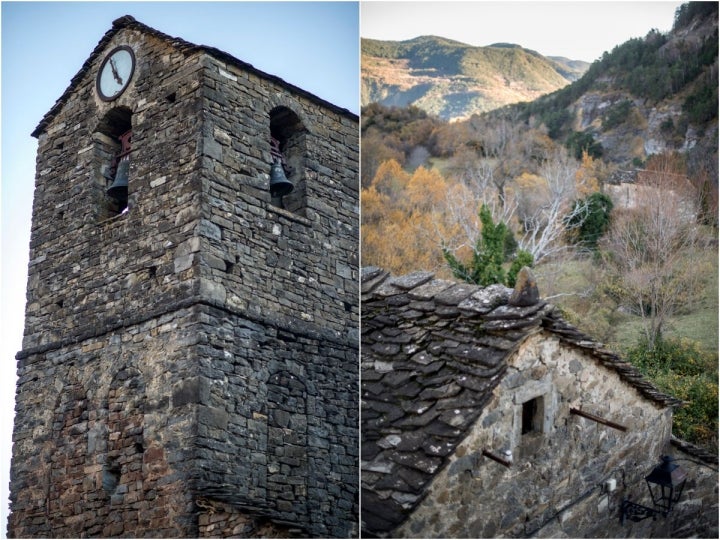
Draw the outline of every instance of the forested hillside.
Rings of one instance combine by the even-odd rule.
[[[718,252],[717,3],[690,3],[677,10],[674,28],[667,36],[652,31],[643,39],[623,43],[594,63],[582,78],[563,89],[529,104],[510,106],[451,124],[416,107],[394,108],[372,103],[362,109],[362,265],[377,265],[397,273],[431,269],[442,277],[471,280],[485,285],[487,279],[512,283],[512,271],[520,264],[533,265],[543,296],[563,309],[566,317],[587,332],[625,353],[659,385],[691,404],[678,415],[677,433],[699,444],[717,447]]]
[[[513,44],[500,43],[485,47],[476,47],[434,36],[423,36],[408,41],[396,42],[361,39],[361,104],[377,103],[388,106],[416,106],[445,120],[468,118],[471,114],[491,110],[507,104],[530,100],[563,87],[580,76],[588,64],[561,58],[551,59]]]
[[[669,150],[687,152],[697,147],[702,152],[716,152],[718,97],[718,4],[714,2],[695,2],[684,5],[677,14],[673,29],[667,36],[652,29],[644,38],[632,39],[616,47],[594,63],[580,80],[558,91],[526,104],[509,107],[503,112],[531,125],[544,127],[551,138],[563,141],[571,140],[577,154],[583,146],[595,156],[604,155],[606,160],[625,165],[629,162],[639,165],[647,156]]]

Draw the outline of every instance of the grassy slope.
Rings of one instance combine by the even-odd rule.
[[[718,258],[717,251],[706,254],[713,262],[713,275],[707,277],[707,291],[703,300],[694,311],[688,314],[679,315],[672,318],[666,333],[667,337],[688,338],[699,343],[705,349],[709,351],[717,351],[719,343],[718,338]],[[616,343],[624,347],[632,345],[636,342],[641,331],[642,325],[640,318],[629,315],[625,315],[618,326],[616,332]]]
[[[594,337],[606,343],[609,348],[621,352],[636,344],[641,336],[643,323],[641,318],[627,313],[602,311],[598,314],[585,313],[589,303],[596,302],[590,309],[598,306],[596,299],[580,299],[574,296],[557,296],[552,302],[578,316],[573,322]],[[691,313],[675,316],[670,319],[665,336],[678,338],[683,337],[698,342],[702,348],[711,351],[718,351],[718,251],[710,251],[705,254],[711,265],[712,271],[706,278],[706,293],[703,299]],[[588,290],[593,287],[594,269],[592,260],[566,261],[556,267],[545,266],[537,269],[540,291],[542,296],[561,295],[573,292]],[[603,324],[598,321],[603,316],[611,318]]]

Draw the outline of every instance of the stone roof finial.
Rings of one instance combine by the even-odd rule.
[[[535,305],[540,299],[539,293],[536,280],[530,268],[526,266],[521,269],[517,276],[515,288],[509,299],[508,304],[513,306],[522,307]]]

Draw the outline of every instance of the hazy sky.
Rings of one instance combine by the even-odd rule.
[[[2,121],[1,215],[0,354],[0,419],[0,538],[6,534],[8,489],[13,409],[15,388],[15,355],[22,347],[22,340],[31,212],[37,143],[30,134],[59,97],[116,18],[129,13],[141,22],[169,35],[223,50],[265,72],[277,76],[334,104],[359,114],[359,60],[358,7],[356,2],[331,3],[227,2],[12,2],[2,1],[1,77],[0,81]]]
[[[653,27],[663,32],[671,30],[675,10],[683,2],[596,2],[574,1],[544,2],[513,1],[495,2],[372,2],[361,2],[361,37],[375,39],[399,41],[425,35],[433,35],[453,39],[470,45],[483,46],[499,42],[515,43],[548,56],[564,56],[571,59],[592,62],[614,47],[634,37],[644,37]]]

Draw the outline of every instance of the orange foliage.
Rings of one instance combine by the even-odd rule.
[[[399,193],[403,191],[410,179],[410,176],[395,159],[390,159],[382,163],[379,167],[371,183],[371,187],[375,188],[378,192],[389,197],[394,200],[398,197]]]
[[[428,170],[423,167],[419,167],[414,173],[407,186],[408,205],[415,211],[422,211],[427,212],[437,207],[444,202],[447,189],[447,185],[445,180],[436,169],[432,169]]]
[[[441,249],[441,240],[455,233],[443,213],[444,202],[449,185],[439,172],[420,167],[411,175],[403,170],[396,161],[391,160],[381,164],[368,189],[363,189],[361,193],[362,209],[362,266],[379,266],[397,274],[401,274],[422,269],[431,270],[441,270],[445,267]]]
[[[584,198],[593,193],[600,191],[600,182],[599,178],[603,163],[599,160],[595,160],[587,151],[583,150],[580,167],[576,173],[575,177],[576,195],[578,199]]]

